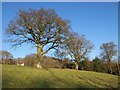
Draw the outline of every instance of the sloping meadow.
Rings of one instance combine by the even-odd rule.
[[[118,76],[102,73],[95,72],[89,71],[78,70],[66,69],[39,69],[31,67],[23,67],[12,65],[2,65],[2,87],[5,88],[117,88],[118,86]]]

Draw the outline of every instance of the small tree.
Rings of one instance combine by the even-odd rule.
[[[83,68],[86,70],[90,70],[91,69],[91,65],[89,60],[86,58],[83,62]]]
[[[111,73],[112,73],[111,62],[114,58],[116,55],[117,57],[117,51],[116,46],[118,46],[113,43],[115,42],[110,42],[106,43],[103,43],[100,48],[102,51],[101,56],[102,60],[107,62],[108,66],[108,72]]]
[[[102,64],[100,59],[97,57],[96,56],[94,60],[93,58],[93,66],[94,70],[98,72],[102,71],[102,65],[100,64]]]
[[[62,60],[67,56],[67,53],[66,52],[59,49],[54,52],[54,56],[59,59]]]
[[[11,59],[12,60],[13,56],[11,53],[5,50],[0,50],[0,60],[2,60],[2,61],[1,61],[2,63],[8,63],[9,64]],[[4,60],[4,61],[3,60]]]
[[[92,50],[93,46],[93,45],[90,41],[86,39],[84,35],[80,35],[74,32],[70,32],[72,33],[69,33],[69,37],[64,44],[64,48],[75,63],[75,69],[78,70],[79,65],[80,61],[87,57],[87,54]]]
[[[13,55],[9,52],[5,50],[0,50],[0,59],[3,60],[8,59],[12,59],[13,57]]]
[[[47,9],[41,8],[40,10],[36,10],[30,9],[28,11],[22,10],[21,9],[18,13],[17,19],[16,17],[14,20],[11,20],[6,31],[6,35],[8,35],[7,42],[13,43],[12,44],[12,46],[18,46],[24,43],[32,43],[36,48],[37,46],[37,53],[39,60],[36,62],[41,62],[43,59],[43,55],[50,51],[51,49],[55,49],[63,41],[66,36],[66,34],[69,30],[70,26],[70,22],[67,20],[65,20],[60,17],[56,14],[55,10],[51,9]]]

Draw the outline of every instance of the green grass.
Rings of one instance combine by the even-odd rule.
[[[36,68],[28,67],[23,67],[12,65],[3,65],[2,68],[2,76],[3,74],[2,83],[2,87],[5,88],[117,88],[118,86],[118,78],[117,76],[103,73],[99,73],[97,72],[78,70],[80,71],[69,69],[47,69],[49,70],[43,69],[41,70]]]

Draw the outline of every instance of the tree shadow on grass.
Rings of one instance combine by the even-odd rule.
[[[31,81],[27,87],[28,88],[50,88],[49,82],[44,78],[42,78],[38,79],[40,78],[32,80]]]
[[[33,78],[28,78],[28,82],[27,79],[25,80],[21,78],[16,77],[12,77],[8,75],[6,80],[6,78],[4,78],[3,84],[2,82],[3,88],[49,88],[50,87],[49,82],[45,79],[47,78],[41,78],[37,77]]]
[[[66,88],[78,90],[77,89],[79,90],[81,88],[85,88],[86,86],[81,83],[82,84],[78,83],[74,82],[75,81],[67,80],[65,79],[60,76],[60,77],[54,74],[52,71],[48,70],[51,75],[57,80],[55,81],[59,81],[59,82],[64,84],[64,86],[62,87],[59,86],[59,88]],[[54,87],[54,86],[53,85],[53,87]]]

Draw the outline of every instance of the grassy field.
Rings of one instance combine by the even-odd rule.
[[[2,68],[3,71],[2,72],[3,79],[2,82],[3,88],[117,88],[118,86],[118,77],[114,75],[107,74],[95,72],[87,71],[80,71],[69,69],[43,69],[41,70],[36,68],[28,67],[23,67],[12,65],[3,65]]]

